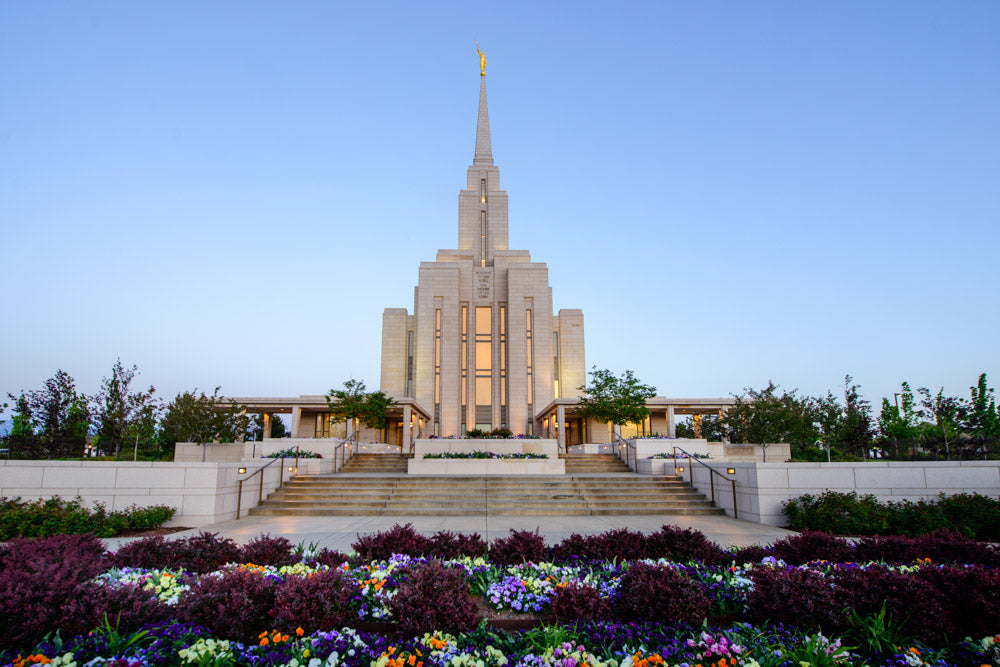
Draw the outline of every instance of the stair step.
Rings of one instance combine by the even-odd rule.
[[[717,515],[724,512],[677,476],[642,476],[634,474],[615,454],[561,456],[566,465],[567,474],[536,476],[474,476],[410,475],[406,474],[408,457],[397,454],[356,454],[338,472],[324,475],[300,475],[291,479],[250,512],[255,515],[322,516],[475,516],[498,515],[525,516],[648,515]]]

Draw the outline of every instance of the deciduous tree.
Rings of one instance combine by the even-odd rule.
[[[370,428],[384,428],[387,422],[386,415],[387,409],[396,403],[393,399],[385,395],[382,391],[366,392],[365,382],[351,378],[344,382],[342,389],[331,389],[326,398],[331,414],[331,419],[336,422],[352,421],[356,432],[358,423]]]
[[[171,447],[178,442],[191,442],[203,445],[213,442],[227,443],[241,441],[245,433],[249,421],[244,407],[219,395],[220,387],[216,387],[212,395],[208,396],[204,392],[186,391],[177,395],[167,407],[160,425],[162,441]],[[205,451],[203,446],[203,461],[205,456]]]
[[[589,373],[592,382],[587,386],[579,388],[584,392],[578,401],[577,412],[581,417],[604,423],[623,425],[630,424],[640,424],[648,417],[649,411],[646,405],[646,400],[656,395],[655,387],[641,383],[631,370],[627,370],[619,377],[606,369],[599,369],[595,367]]]
[[[131,386],[138,372],[138,366],[125,367],[118,358],[112,368],[111,375],[102,379],[101,387],[93,402],[93,414],[98,425],[96,439],[99,448],[118,456],[124,446],[138,449],[140,441],[147,449],[155,440],[157,423],[163,406],[155,395],[155,388],[151,386],[145,390],[132,391]]]
[[[12,426],[11,448],[16,456],[30,458],[78,457],[83,455],[90,425],[90,416],[87,396],[77,391],[72,377],[60,368],[41,390],[23,391],[17,396],[9,395],[15,402],[15,413]]]

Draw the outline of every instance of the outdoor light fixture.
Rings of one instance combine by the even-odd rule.
[[[686,470],[685,469],[683,466],[681,466],[677,468],[678,471],[682,473]]]
[[[240,468],[238,468],[238,473],[241,474],[245,474],[246,472],[246,468],[242,467]]]
[[[288,469],[289,472],[293,472],[293,466],[289,466]]]
[[[735,474],[735,468],[728,468],[727,471],[728,474]]]

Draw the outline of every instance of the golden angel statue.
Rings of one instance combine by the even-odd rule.
[[[485,70],[487,62],[485,54],[481,50],[476,40],[477,52],[479,56],[480,64],[481,76],[485,76]]]

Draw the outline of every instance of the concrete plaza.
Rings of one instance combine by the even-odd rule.
[[[793,532],[784,529],[724,516],[491,516],[449,516],[251,516],[172,534],[168,539],[179,539],[205,531],[216,533],[242,544],[262,534],[285,537],[294,543],[314,543],[319,546],[349,552],[358,535],[384,531],[396,524],[411,524],[421,534],[429,535],[442,530],[466,533],[477,533],[487,541],[508,535],[510,530],[538,530],[550,546],[575,533],[585,535],[623,528],[646,533],[654,532],[665,524],[698,530],[722,547],[772,543]],[[111,538],[104,541],[110,550],[116,549],[120,544],[137,538]]]

